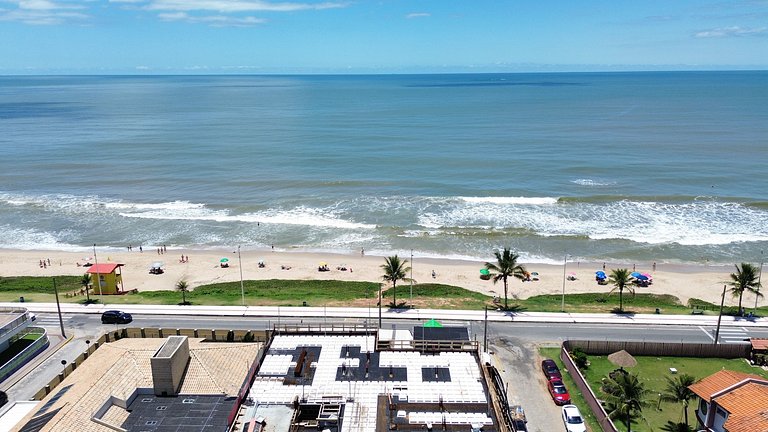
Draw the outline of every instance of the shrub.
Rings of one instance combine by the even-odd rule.
[[[571,353],[571,356],[574,361],[576,365],[579,369],[588,369],[588,358],[586,354],[580,347],[576,347]]]

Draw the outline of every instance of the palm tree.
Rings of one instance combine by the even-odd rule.
[[[631,424],[632,420],[642,415],[642,408],[648,404],[645,398],[648,392],[643,383],[638,379],[637,375],[630,373],[617,373],[612,377],[609,375],[603,382],[602,389],[606,393],[605,404],[606,410],[610,418],[624,420],[627,428],[627,432],[631,432]]]
[[[619,311],[623,313],[623,292],[625,288],[629,290],[634,295],[634,290],[630,284],[632,276],[629,270],[625,268],[621,269],[616,269],[612,270],[609,276],[609,282],[615,286],[610,292],[611,293],[618,289],[619,293],[620,303]]]
[[[182,279],[177,282],[175,286],[176,290],[181,292],[183,300],[181,304],[184,305],[188,304],[186,300],[186,293],[189,289],[189,285],[187,281]]]
[[[736,272],[730,274],[731,281],[726,283],[731,286],[730,290],[734,297],[739,297],[739,313],[742,314],[742,299],[745,291],[749,291],[753,293],[758,297],[764,296],[759,291],[761,284],[759,280],[759,275],[757,267],[748,263],[742,263],[740,269],[739,265],[735,265],[736,269]]]
[[[667,382],[666,391],[662,395],[662,399],[670,402],[679,403],[682,405],[684,417],[684,425],[688,426],[688,407],[690,399],[693,398],[694,394],[688,387],[695,383],[696,381],[695,377],[687,374],[680,374],[676,378],[666,377]]]
[[[668,422],[659,429],[665,432],[692,432],[694,431],[692,427],[685,423],[677,423],[670,421],[666,421]]]
[[[508,279],[510,276],[521,280],[525,280],[527,276],[526,268],[517,262],[520,257],[509,250],[508,248],[504,248],[502,252],[494,251],[494,255],[496,259],[496,263],[486,262],[484,267],[491,273],[494,284],[501,280],[504,282],[504,308],[508,310]]]
[[[413,280],[406,276],[411,269],[412,268],[407,266],[408,260],[406,259],[402,260],[396,255],[385,258],[385,264],[381,265],[381,267],[384,271],[383,280],[392,283],[393,293],[393,307],[397,307],[396,298],[396,285],[398,281],[409,282]]]
[[[89,290],[90,285],[91,283],[91,279],[90,275],[87,273],[82,276],[80,283],[84,288],[86,296],[86,303],[90,303]]]

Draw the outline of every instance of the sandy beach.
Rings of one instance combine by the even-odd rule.
[[[113,262],[126,264],[122,270],[125,288],[142,291],[171,290],[179,279],[186,279],[193,288],[203,284],[241,280],[237,250],[203,250],[169,249],[163,254],[158,254],[156,248],[148,247],[143,251],[97,251],[98,262]],[[346,254],[243,250],[240,257],[243,280],[274,279],[381,281],[383,257],[355,253]],[[692,296],[715,303],[719,301],[723,285],[734,266],[657,265],[656,271],[652,272],[653,263],[606,263],[606,269],[623,267],[653,274],[653,284],[646,288],[636,288],[637,293],[673,294],[685,302]],[[80,252],[0,250],[0,276],[35,276],[82,275],[87,269],[81,266],[92,254]],[[413,279],[418,283],[440,283],[458,286],[490,295],[503,295],[503,284],[479,279],[479,271],[484,263],[442,259],[421,259],[414,255],[413,266]],[[538,272],[541,280],[529,282],[510,280],[509,295],[524,298],[540,294],[559,294],[563,293],[564,271],[563,266],[522,262],[528,270]],[[596,285],[593,272],[602,268],[603,263],[568,262],[564,275],[575,274],[576,280],[565,280],[565,293],[607,292],[611,287]],[[158,261],[163,263],[164,273],[159,275],[149,274],[150,265]],[[744,306],[754,306],[754,295],[748,293],[744,295]],[[318,272],[318,265],[323,262],[329,264],[330,272]],[[221,268],[219,263],[222,258],[229,258],[229,268]],[[727,293],[726,304],[735,305],[738,301]],[[50,259],[51,265],[41,269],[39,261]],[[180,263],[182,255],[190,257],[188,262]],[[761,299],[757,305],[768,305],[767,299]],[[265,268],[258,267],[259,260],[264,260]],[[346,264],[346,272],[336,268]]]

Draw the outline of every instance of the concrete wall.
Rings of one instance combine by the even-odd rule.
[[[150,360],[152,372],[154,392],[156,396],[173,396],[177,395],[179,389],[188,363],[190,359],[188,338],[185,336],[171,336],[169,339]],[[163,353],[169,348],[173,349],[171,353]]]

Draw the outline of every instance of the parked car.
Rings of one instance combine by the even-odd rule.
[[[114,310],[110,310],[104,312],[101,317],[102,324],[126,324],[132,322],[132,316],[128,313],[122,311]]]
[[[556,378],[558,379],[562,379],[561,373],[557,365],[554,360],[550,359],[546,359],[542,361],[542,370],[545,376],[548,381]]]
[[[586,428],[584,422],[584,420],[577,406],[568,404],[562,407],[562,415],[565,427],[567,432],[586,432]]]
[[[569,404],[571,401],[570,396],[562,380],[556,378],[548,381],[548,389],[554,401],[558,405],[562,405]]]

